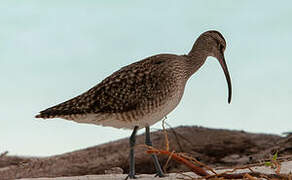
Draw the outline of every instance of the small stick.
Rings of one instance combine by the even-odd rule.
[[[196,166],[189,161],[175,153],[173,153],[172,156],[172,158],[178,162],[182,163],[183,164],[188,167],[192,171],[198,175],[203,176],[209,176],[210,174],[203,169],[197,166]],[[172,154],[168,151],[162,150],[152,149],[154,148],[147,150],[147,153],[151,154],[153,153],[169,155]]]
[[[166,163],[165,164],[163,168],[164,170],[165,173],[166,171],[166,167],[167,169],[168,164],[171,159],[174,152],[175,151],[172,151],[168,158]]]
[[[255,172],[251,169],[252,168],[248,166],[244,166],[242,167],[238,167],[231,169],[233,170],[226,171],[223,173],[221,174],[231,173],[235,172],[235,171],[244,169],[248,169],[253,173]],[[220,174],[219,173],[219,175],[220,175]]]
[[[247,173],[244,175],[244,177],[249,179],[250,180],[258,180]]]
[[[169,151],[169,143],[168,136],[165,126],[165,120],[167,119],[166,115],[165,117],[162,121],[162,125],[165,138],[166,147],[166,151]]]
[[[214,170],[203,163],[198,161],[197,159],[190,156],[187,156],[187,155],[183,153],[180,153],[178,154],[185,158],[189,160],[193,161],[199,165],[202,166],[207,169],[214,173],[216,176],[217,174]]]

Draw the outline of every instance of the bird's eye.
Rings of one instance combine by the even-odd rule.
[[[221,44],[219,44],[219,49],[222,53],[224,50],[224,46]]]

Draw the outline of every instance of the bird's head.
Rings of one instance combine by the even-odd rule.
[[[208,31],[201,34],[195,43],[195,44],[191,52],[190,52],[191,54],[195,46],[197,48],[201,51],[205,51],[203,52],[207,55],[205,56],[211,56],[216,58],[219,62],[223,70],[227,81],[229,93],[228,94],[228,103],[232,102],[231,101],[232,92],[231,79],[228,70],[225,60],[224,53],[226,46],[226,42],[224,38],[220,32],[212,30],[213,31]]]

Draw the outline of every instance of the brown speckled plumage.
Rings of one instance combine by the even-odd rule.
[[[118,113],[130,111],[139,108],[143,108],[148,104],[153,104],[154,107],[159,105],[159,101],[155,102],[156,98],[164,99],[168,96],[169,92],[175,90],[177,85],[176,80],[178,78],[185,78],[187,76],[181,66],[169,66],[171,60],[180,57],[168,54],[163,54],[150,57],[120,69],[105,79],[100,83],[86,92],[70,100],[48,109],[44,111],[41,111],[39,117],[46,118],[71,114],[100,113]],[[185,76],[185,77],[178,77],[180,76]]]
[[[58,117],[75,121],[82,122],[80,119],[84,118],[89,114],[93,116],[88,123],[99,124],[103,125],[103,123],[96,123],[110,118],[120,121],[129,121],[127,122],[138,121],[143,117],[150,117],[155,112],[157,112],[157,118],[160,118],[164,116],[176,107],[183,93],[185,85],[190,76],[198,70],[204,63],[208,55],[220,58],[217,50],[221,48],[223,54],[226,44],[222,35],[216,31],[209,31],[202,34],[195,43],[191,51],[188,55],[159,54],[131,64],[120,69],[86,92],[72,99],[40,112],[37,118],[53,118]],[[150,125],[160,120],[156,119],[148,125]],[[167,103],[174,102],[173,107]],[[161,116],[157,111],[161,111]],[[97,122],[92,122],[96,119]],[[102,115],[103,117],[99,119]]]

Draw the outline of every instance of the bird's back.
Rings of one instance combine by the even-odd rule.
[[[158,55],[152,56],[124,67],[114,73],[86,92],[74,98],[55,106],[40,112],[41,113],[35,117],[40,118],[53,118],[57,117],[81,122],[106,125],[104,122],[108,122],[123,121],[131,123],[134,121],[139,121],[157,110],[162,108],[165,106],[170,111],[175,108],[177,104],[171,105],[168,103],[174,98],[178,104],[182,94],[186,80],[185,64],[184,57],[170,54],[162,54]],[[160,117],[155,117],[153,121],[158,121]],[[111,122],[108,126],[113,126]],[[166,111],[162,117],[166,115]]]

